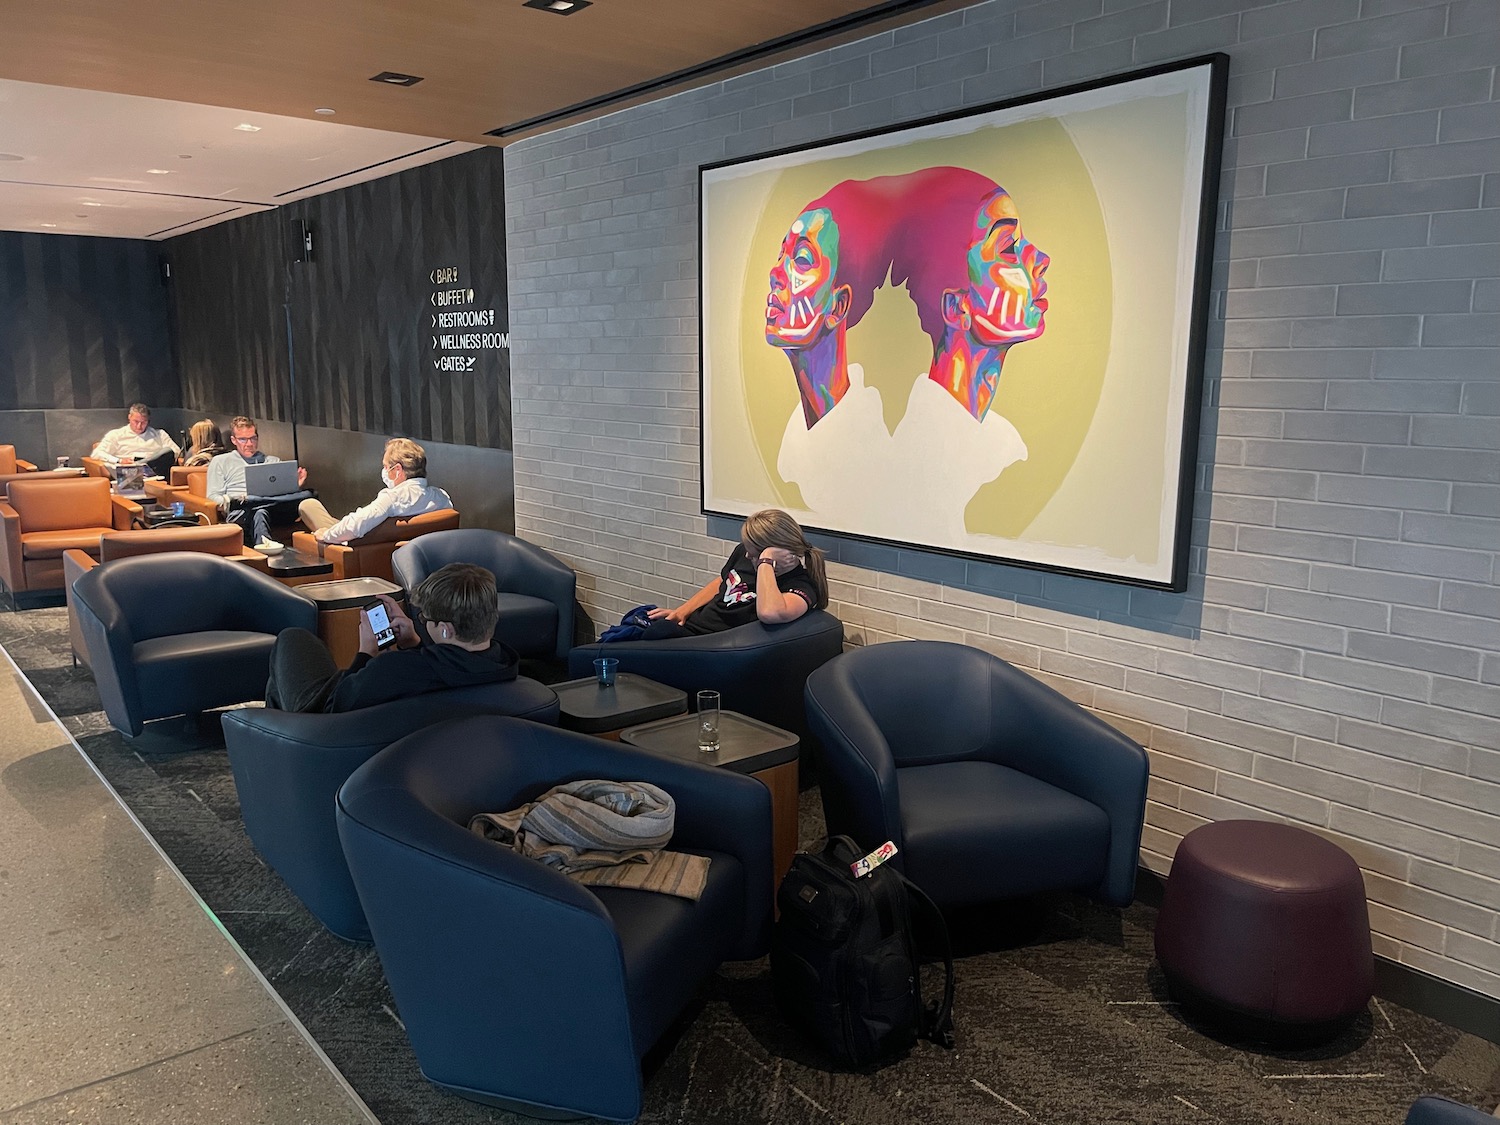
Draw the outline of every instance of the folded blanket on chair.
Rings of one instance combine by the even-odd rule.
[[[705,857],[664,850],[675,828],[675,804],[671,796],[657,786],[643,782],[583,780],[556,786],[531,803],[504,813],[478,813],[470,819],[470,831],[513,848],[587,885],[624,887],[660,892],[697,901],[702,894],[710,861]]]

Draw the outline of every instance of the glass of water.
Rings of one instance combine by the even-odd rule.
[[[721,700],[719,691],[706,690],[697,692],[698,736],[699,751],[714,752],[719,749],[720,735]]]

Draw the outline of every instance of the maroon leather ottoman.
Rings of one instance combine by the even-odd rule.
[[[1283,824],[1235,819],[1201,826],[1188,834],[1179,845],[1166,887],[1155,934],[1156,954],[1173,994],[1188,1002],[1219,1008],[1264,1023],[1307,1029],[1334,1029],[1364,1010],[1373,992],[1373,963],[1365,891],[1361,873],[1351,857],[1333,843],[1309,831]]]

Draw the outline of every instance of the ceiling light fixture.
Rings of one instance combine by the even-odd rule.
[[[390,85],[408,87],[412,86],[424,80],[422,77],[396,72],[386,71],[373,76],[369,81]]]
[[[591,5],[592,0],[524,0],[523,6],[560,15],[571,15]]]
[[[151,168],[146,170],[148,174],[163,175],[171,174],[169,169]]]
[[[313,112],[320,115],[330,116],[335,114],[336,111],[331,108],[321,107],[315,109]]]
[[[247,123],[241,123],[234,127],[236,131],[249,132],[256,132],[261,131],[261,127]]]

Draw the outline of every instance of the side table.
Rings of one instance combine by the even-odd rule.
[[[272,577],[289,586],[299,586],[321,581],[333,571],[333,565],[315,555],[307,554],[285,547],[281,552],[269,556],[268,571]]]
[[[339,667],[348,667],[359,650],[359,615],[362,608],[380,594],[388,595],[399,603],[404,600],[404,590],[399,586],[377,576],[328,581],[308,581],[298,586],[298,592],[312,599],[318,606],[318,635],[326,644]]]
[[[789,868],[797,848],[798,831],[799,785],[798,765],[800,741],[797,735],[736,712],[723,710],[720,719],[720,747],[713,752],[699,750],[697,714],[688,714],[631,727],[621,732],[620,741],[652,753],[741,772],[762,781],[772,794],[773,869],[777,887]]]
[[[650,720],[684,714],[687,709],[686,692],[632,673],[618,673],[616,685],[601,688],[593,676],[550,685],[559,700],[559,725],[567,729],[617,740],[623,728]]]

